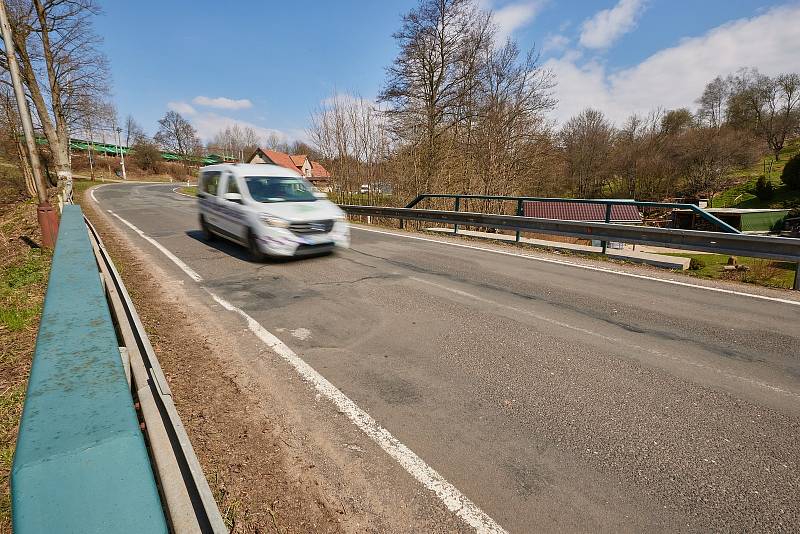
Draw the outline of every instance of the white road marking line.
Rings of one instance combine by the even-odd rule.
[[[676,280],[661,278],[615,270],[606,268],[579,264],[566,261],[539,257],[523,254],[446,241],[379,230],[364,228],[359,226],[351,225],[352,229],[429,242],[499,254],[524,258],[535,261],[570,266],[583,269],[654,281],[686,287],[759,299],[793,305],[800,306],[800,301],[791,300],[739,291],[693,284]]]
[[[125,219],[110,210],[106,210],[112,215],[129,227],[141,237],[150,243],[169,258],[174,263],[180,268],[191,278],[197,282],[202,281],[202,277],[160,243],[148,236],[137,227]]]
[[[624,345],[632,349],[652,354],[656,356],[716,373],[729,379],[747,383],[762,389],[766,389],[785,396],[800,398],[799,394],[762,381],[732,373],[718,368],[714,366],[691,360],[655,349],[632,343],[624,339],[610,336],[588,329],[572,325],[534,312],[526,309],[505,304],[454,288],[416,277],[410,275],[409,279],[435,287],[458,295],[489,304],[515,312],[528,315],[537,320],[563,328],[589,335],[617,345]]]
[[[347,416],[353,424],[379,445],[387,454],[395,460],[414,478],[430,491],[434,493],[449,510],[481,534],[506,534],[505,530],[468,498],[411,450],[380,425],[367,413],[295,353],[285,344],[244,311],[218,296],[208,289],[203,289],[219,304],[227,310],[238,314],[246,320],[248,327],[261,341],[292,366],[305,381],[311,383],[318,392],[332,402],[338,410]],[[195,281],[199,282],[203,279],[194,271],[162,245],[145,234],[134,225],[108,209],[107,211],[128,226],[163,253]]]
[[[328,399],[360,429],[401,465],[404,469],[424,486],[438,496],[448,509],[480,533],[505,533],[504,529],[411,450],[397,439],[350,399],[276,337],[245,312],[206,289],[210,296],[225,309],[237,313],[245,319],[250,330],[265,344],[292,366],[303,379],[311,384],[320,394]]]
[[[171,190],[175,193],[175,194],[185,196],[194,199],[198,198],[197,197],[193,195],[191,195],[184,193],[179,192],[178,189],[180,189],[180,187],[177,187]]]

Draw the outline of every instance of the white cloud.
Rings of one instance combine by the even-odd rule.
[[[263,141],[270,136],[275,135],[282,140],[289,142],[296,140],[307,141],[307,137],[301,130],[293,130],[287,133],[280,130],[263,127],[250,122],[229,117],[210,111],[199,111],[186,102],[180,101],[172,101],[167,104],[168,109],[181,113],[195,128],[200,139],[207,143],[219,132],[230,126],[237,124],[241,127],[251,127]],[[203,97],[198,97],[193,100],[196,104],[203,105],[198,99]]]
[[[708,82],[718,75],[726,75],[744,67],[754,66],[766,74],[800,71],[800,36],[796,21],[800,19],[800,5],[791,5],[772,9],[755,17],[736,20],[717,27],[698,37],[684,39],[675,46],[657,52],[635,66],[610,74],[603,65],[594,61],[581,64],[578,57],[567,55],[559,59],[547,60],[545,67],[552,69],[558,80],[557,94],[559,104],[555,114],[557,120],[563,121],[586,107],[597,107],[619,124],[632,113],[646,113],[658,107],[669,109],[680,107],[694,107],[694,102]]]
[[[195,105],[224,109],[233,110],[246,109],[252,107],[252,102],[248,99],[232,99],[224,97],[220,97],[212,98],[204,96],[197,96],[192,101]]]
[[[571,40],[563,34],[553,34],[546,36],[541,49],[542,53],[553,52],[559,52],[565,50]]]
[[[171,110],[181,114],[191,115],[196,113],[196,110],[189,104],[180,100],[175,102],[168,102],[167,107]]]
[[[502,43],[518,29],[531,23],[541,10],[544,4],[541,0],[530,1],[531,0],[509,4],[499,8],[494,9],[493,20],[497,28],[497,36],[498,42]],[[484,8],[491,9],[491,4],[488,2],[482,2]]]
[[[620,37],[634,28],[638,17],[646,6],[644,0],[620,0],[613,8],[602,10],[589,19],[583,22],[580,37],[580,44],[585,47],[595,49],[602,49],[607,48]]]
[[[260,138],[262,142],[271,135],[275,135],[282,140],[289,141],[296,139],[296,135],[290,135],[280,130],[263,127],[249,122],[228,117],[212,112],[200,112],[190,118],[190,121],[196,129],[200,138],[205,142],[209,141],[218,133],[228,127],[237,124],[241,127],[249,127],[253,129]]]

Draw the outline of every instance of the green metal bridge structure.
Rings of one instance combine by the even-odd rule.
[[[70,138],[69,146],[71,150],[86,152],[91,152],[108,156],[128,156],[135,153],[135,149],[131,147],[76,138]],[[185,157],[173,152],[167,151],[159,151],[163,160],[173,162],[179,162],[186,161],[190,164],[202,166],[222,163],[235,162],[239,160],[231,156],[215,154],[210,154],[200,157],[195,157],[191,156]],[[44,145],[48,144],[47,138],[37,135],[36,140],[37,144]]]

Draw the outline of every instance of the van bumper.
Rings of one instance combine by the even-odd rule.
[[[303,256],[326,253],[338,248],[349,248],[350,239],[349,234],[349,228],[346,223],[337,222],[331,232],[324,234],[314,234],[307,236],[297,235],[286,229],[267,229],[257,238],[261,251],[269,255],[287,257],[296,256]]]

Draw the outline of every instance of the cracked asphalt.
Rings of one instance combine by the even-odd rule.
[[[800,531],[800,306],[601,272],[353,228],[352,248],[327,257],[259,264],[248,261],[246,252],[236,245],[201,241],[194,199],[176,195],[169,186],[124,184],[105,186],[95,191],[101,208],[114,211],[163,245],[203,277],[203,285],[251,315],[510,532]],[[128,228],[114,221],[179,283],[194,284],[177,267]],[[765,291],[786,300],[794,295]]]

